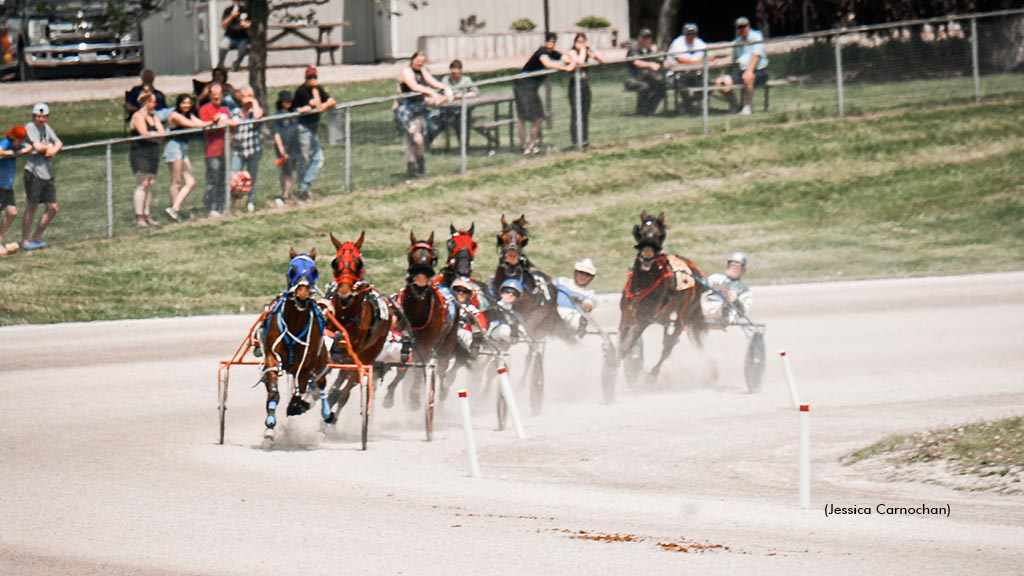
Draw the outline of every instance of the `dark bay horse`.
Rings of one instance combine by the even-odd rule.
[[[640,217],[641,225],[634,225],[633,234],[636,241],[637,256],[629,272],[621,300],[620,346],[625,364],[627,380],[631,385],[642,368],[642,334],[652,323],[664,326],[663,347],[660,358],[647,378],[652,382],[656,380],[662,365],[669,356],[685,330],[696,345],[700,346],[707,329],[701,309],[700,297],[704,289],[703,272],[691,261],[676,255],[665,255],[662,251],[667,232],[664,212],[655,217],[643,211]]]
[[[287,416],[299,415],[307,411],[311,405],[303,398],[309,385],[315,383],[320,391],[322,418],[327,421],[333,418],[325,397],[328,354],[322,340],[325,323],[320,309],[313,297],[318,274],[315,262],[316,254],[315,248],[307,255],[290,251],[291,260],[287,274],[289,288],[271,303],[259,333],[260,348],[263,352],[262,379],[267,391],[265,439],[272,440],[277,422],[276,411],[280,398],[278,379],[281,374],[288,374],[294,381],[292,395],[287,407]]]
[[[475,222],[468,229],[458,230],[450,223],[450,237],[447,242],[448,254],[446,265],[438,276],[434,278],[434,283],[450,289],[453,281],[458,278],[468,278],[475,287],[479,301],[473,303],[484,308],[488,307],[495,302],[487,284],[474,277],[475,265],[474,259],[479,246],[474,238]]]
[[[524,215],[511,223],[507,222],[503,213],[501,220],[502,230],[497,236],[497,245],[500,251],[499,262],[491,282],[491,290],[494,295],[499,294],[501,284],[506,280],[512,278],[519,280],[524,288],[524,293],[516,305],[516,311],[525,319],[527,331],[535,338],[541,339],[548,334],[570,339],[571,335],[557,312],[556,290],[550,277],[533,265],[523,251],[529,241],[529,236],[526,228],[527,222]]]
[[[435,273],[437,258],[434,246],[434,233],[432,232],[427,240],[418,240],[412,231],[410,237],[410,246],[407,256],[408,265],[406,286],[395,296],[393,304],[396,310],[395,328],[410,338],[414,361],[425,365],[437,359],[438,375],[443,385],[443,370],[447,365],[456,345],[456,326],[452,306],[431,280]],[[404,376],[404,369],[389,385],[383,403],[386,408],[393,405],[395,388]],[[420,388],[414,385],[409,392],[413,406],[418,406],[420,399]]]
[[[361,250],[365,237],[364,231],[356,242],[341,242],[331,233],[331,239],[337,251],[331,264],[334,274],[334,283],[327,295],[334,316],[345,330],[349,339],[347,347],[341,341],[345,334],[335,333],[331,351],[336,363],[353,364],[356,359],[363,365],[372,364],[383,348],[390,330],[391,316],[388,301],[375,287],[364,281],[364,266]],[[328,405],[334,408],[331,423],[348,401],[352,388],[360,383],[357,372],[344,370],[339,373],[328,394]],[[349,352],[350,347],[356,358],[352,358]]]

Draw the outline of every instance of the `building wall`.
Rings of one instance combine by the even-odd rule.
[[[209,45],[208,2],[201,2],[193,0],[174,0],[164,9],[152,15],[143,22],[144,58],[144,67],[153,69],[157,74],[191,74],[211,67]]]

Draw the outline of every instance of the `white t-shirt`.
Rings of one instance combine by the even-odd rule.
[[[692,44],[687,42],[684,34],[674,39],[668,50],[670,58],[674,60],[678,56],[682,56],[689,59],[702,60],[707,45],[700,37],[695,38]]]

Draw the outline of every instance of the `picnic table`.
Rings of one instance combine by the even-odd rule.
[[[515,127],[516,121],[513,108],[514,98],[512,92],[500,92],[479,95],[466,100],[467,122],[467,150],[469,146],[470,135],[475,132],[485,137],[488,150],[492,151],[501,147],[501,132],[504,127],[508,126],[508,147],[515,146]],[[440,104],[436,107],[445,113],[445,140],[446,152],[451,150],[452,131],[458,139],[461,128],[455,120],[457,115],[450,113],[462,109],[462,99],[458,99]]]
[[[354,42],[332,41],[333,31],[348,26],[349,22],[342,21],[330,23],[291,23],[267,25],[269,36],[273,31],[274,35],[268,37],[266,47],[268,51],[281,50],[295,50],[314,49],[317,55],[316,65],[320,67],[322,54],[326,52],[330,55],[332,65],[336,64],[335,52],[344,46],[354,46]],[[317,31],[316,37],[313,36],[313,30]]]

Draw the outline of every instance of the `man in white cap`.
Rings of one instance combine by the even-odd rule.
[[[559,277],[553,280],[558,293],[557,298],[557,310],[559,315],[575,333],[582,335],[586,328],[586,322],[577,306],[587,313],[591,312],[596,305],[596,294],[593,289],[587,288],[597,273],[597,269],[591,258],[583,258],[574,264],[574,278]]]
[[[666,68],[673,71],[670,76],[685,105],[689,106],[695,102],[687,87],[703,86],[702,70],[685,70],[677,68],[702,65],[707,46],[706,42],[698,37],[698,26],[694,23],[687,23],[683,25],[682,34],[673,41],[668,49],[669,55],[665,63]],[[714,61],[713,57],[709,52],[709,61]]]
[[[741,109],[732,90],[723,90],[723,93],[730,102],[731,109],[742,115],[751,115],[754,87],[764,85],[768,79],[767,71],[768,59],[762,33],[751,28],[750,21],[745,17],[740,17],[735,21],[737,36],[732,42],[742,44],[733,47],[733,62],[739,66],[740,70],[730,75],[723,75],[716,80],[716,84],[726,86],[743,85],[743,104]]]
[[[26,140],[32,147],[33,154],[28,155],[25,166],[24,179],[27,200],[23,220],[22,240],[21,248],[27,250],[44,248],[49,245],[41,239],[46,229],[59,210],[56,200],[56,193],[51,159],[63,149],[63,143],[47,122],[50,113],[48,105],[44,103],[38,103],[33,108],[33,121],[25,125]],[[36,210],[39,204],[45,204],[45,209],[33,234],[32,229]]]

